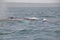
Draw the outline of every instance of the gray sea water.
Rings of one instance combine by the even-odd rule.
[[[60,7],[26,7],[12,8],[10,8],[12,7],[8,8],[7,12],[9,17],[10,16],[13,16],[17,18],[30,17],[37,17],[41,19],[46,18],[48,19],[48,22],[36,21],[26,21],[28,20],[20,21],[4,21],[0,22],[0,40],[60,40]]]

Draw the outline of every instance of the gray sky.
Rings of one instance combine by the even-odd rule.
[[[3,0],[6,2],[19,2],[30,3],[60,3],[60,0]]]

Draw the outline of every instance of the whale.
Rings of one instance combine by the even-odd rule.
[[[34,21],[40,21],[41,19],[36,17],[32,17],[20,18],[11,18],[13,17],[10,18],[0,19],[0,21],[21,21],[25,20]],[[47,19],[45,18],[43,18],[42,21],[47,21]]]

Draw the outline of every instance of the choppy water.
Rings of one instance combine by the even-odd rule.
[[[36,21],[26,21],[28,20],[20,21],[7,21],[3,22],[5,21],[0,22],[0,40],[60,40],[60,7],[22,7],[18,8],[8,8],[7,13],[10,13],[7,15],[12,16],[14,16],[19,18],[22,17],[20,18],[27,17],[37,17],[42,19],[43,18],[47,18],[48,20],[48,22]]]

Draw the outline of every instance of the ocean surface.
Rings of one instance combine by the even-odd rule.
[[[9,7],[6,12],[7,14],[8,12],[8,16],[11,17],[12,16],[18,18],[31,17],[36,17],[41,19],[46,18],[48,21],[43,22],[42,20],[38,21],[31,21],[27,20],[17,21],[0,21],[0,40],[60,40],[60,7],[20,7],[16,8],[12,7]]]

